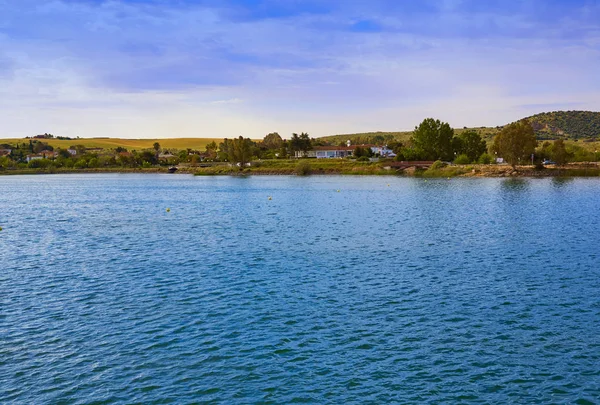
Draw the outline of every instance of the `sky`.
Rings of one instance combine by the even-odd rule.
[[[292,132],[307,132],[314,137],[343,133],[411,130],[426,117],[439,118],[457,128],[502,125],[539,112],[562,110],[600,110],[600,0],[319,0],[0,0],[0,138],[31,136],[46,132],[61,136],[142,138],[263,136],[275,131],[288,138]]]

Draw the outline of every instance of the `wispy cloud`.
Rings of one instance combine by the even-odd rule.
[[[0,136],[27,135],[40,130],[73,135],[186,136],[209,135],[224,136],[245,132],[254,138],[276,129],[282,132],[310,131],[313,135],[363,130],[412,128],[421,119],[434,114],[456,125],[499,125],[548,106],[576,105],[583,109],[600,109],[600,79],[596,72],[600,62],[600,7],[594,0],[527,0],[516,2],[461,0],[426,0],[422,2],[375,0],[369,2],[254,0],[153,1],[81,0],[0,0],[0,105],[10,118],[0,122]],[[200,110],[209,117],[221,117],[221,121],[197,119]]]

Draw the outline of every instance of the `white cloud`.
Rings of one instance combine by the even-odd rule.
[[[544,26],[524,8],[512,16],[485,9],[466,15],[464,0],[437,3],[442,12],[428,15],[392,12],[382,15],[383,6],[355,4],[331,14],[301,14],[291,17],[237,21],[228,20],[219,9],[198,7],[170,8],[110,1],[100,6],[56,0],[42,3],[25,0],[0,3],[0,103],[6,118],[0,122],[0,137],[21,136],[44,132],[73,136],[116,136],[141,137],[245,135],[258,138],[275,129],[283,134],[305,130],[315,136],[354,131],[410,129],[426,116],[440,117],[455,125],[499,125],[532,113],[536,105],[577,105],[584,109],[600,109],[600,79],[595,71],[600,64],[598,24],[593,23],[597,8],[575,11]],[[351,32],[346,28],[361,15],[377,20],[385,31],[376,33]]]

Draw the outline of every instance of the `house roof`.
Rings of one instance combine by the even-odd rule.
[[[317,146],[313,147],[313,150],[318,151],[346,151],[353,150],[357,147],[355,146],[348,147],[346,146]]]

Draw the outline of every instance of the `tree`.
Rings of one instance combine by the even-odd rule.
[[[514,167],[522,161],[527,161],[534,152],[537,145],[537,142],[533,128],[527,121],[518,121],[504,127],[496,136],[493,143],[492,150]]]
[[[563,139],[558,139],[560,140],[556,140],[550,148],[550,153],[553,161],[559,166],[563,166],[568,162],[572,155],[567,151]]]
[[[159,143],[158,142],[154,142],[156,143],[153,143],[153,148],[155,152],[156,159],[158,160],[159,152],[161,147]]]
[[[454,135],[454,131],[449,124],[432,118],[427,118],[416,128],[411,139],[415,150],[421,151],[423,159],[430,160],[444,160],[448,161],[453,159],[453,147],[452,142]]]
[[[263,142],[262,142],[264,146],[265,147],[270,150],[275,149],[280,149],[283,143],[283,140],[280,135],[276,132],[272,132],[274,133],[270,133],[264,137]]]
[[[136,162],[140,165],[144,165],[145,164],[150,165],[154,165],[158,163],[158,160],[155,154],[148,150],[146,150],[142,152],[137,154],[136,158]]]
[[[301,151],[304,156],[307,154],[308,150],[312,149],[311,141],[308,133],[303,132],[299,136],[297,133],[293,133],[291,138],[289,142],[290,149],[293,155],[296,152]]]
[[[228,140],[230,139],[225,139],[221,146],[222,151],[226,154],[228,160],[233,163],[239,164],[241,171],[250,160],[251,160],[252,156],[253,146],[253,142],[248,138],[244,138],[241,136],[236,139]]]
[[[487,148],[486,142],[481,137],[477,132],[473,131],[466,131],[454,138],[458,140],[459,145],[459,149],[454,151],[459,155],[464,154],[469,158],[470,162],[476,162],[481,155],[486,152]]]
[[[217,155],[217,150],[218,146],[217,146],[216,142],[212,141],[206,145],[206,152],[207,158],[211,159],[215,159]]]
[[[360,146],[356,146],[355,150],[354,148],[353,156],[357,158],[364,157],[371,157],[373,156],[373,152],[370,147],[366,146],[367,147]]]

